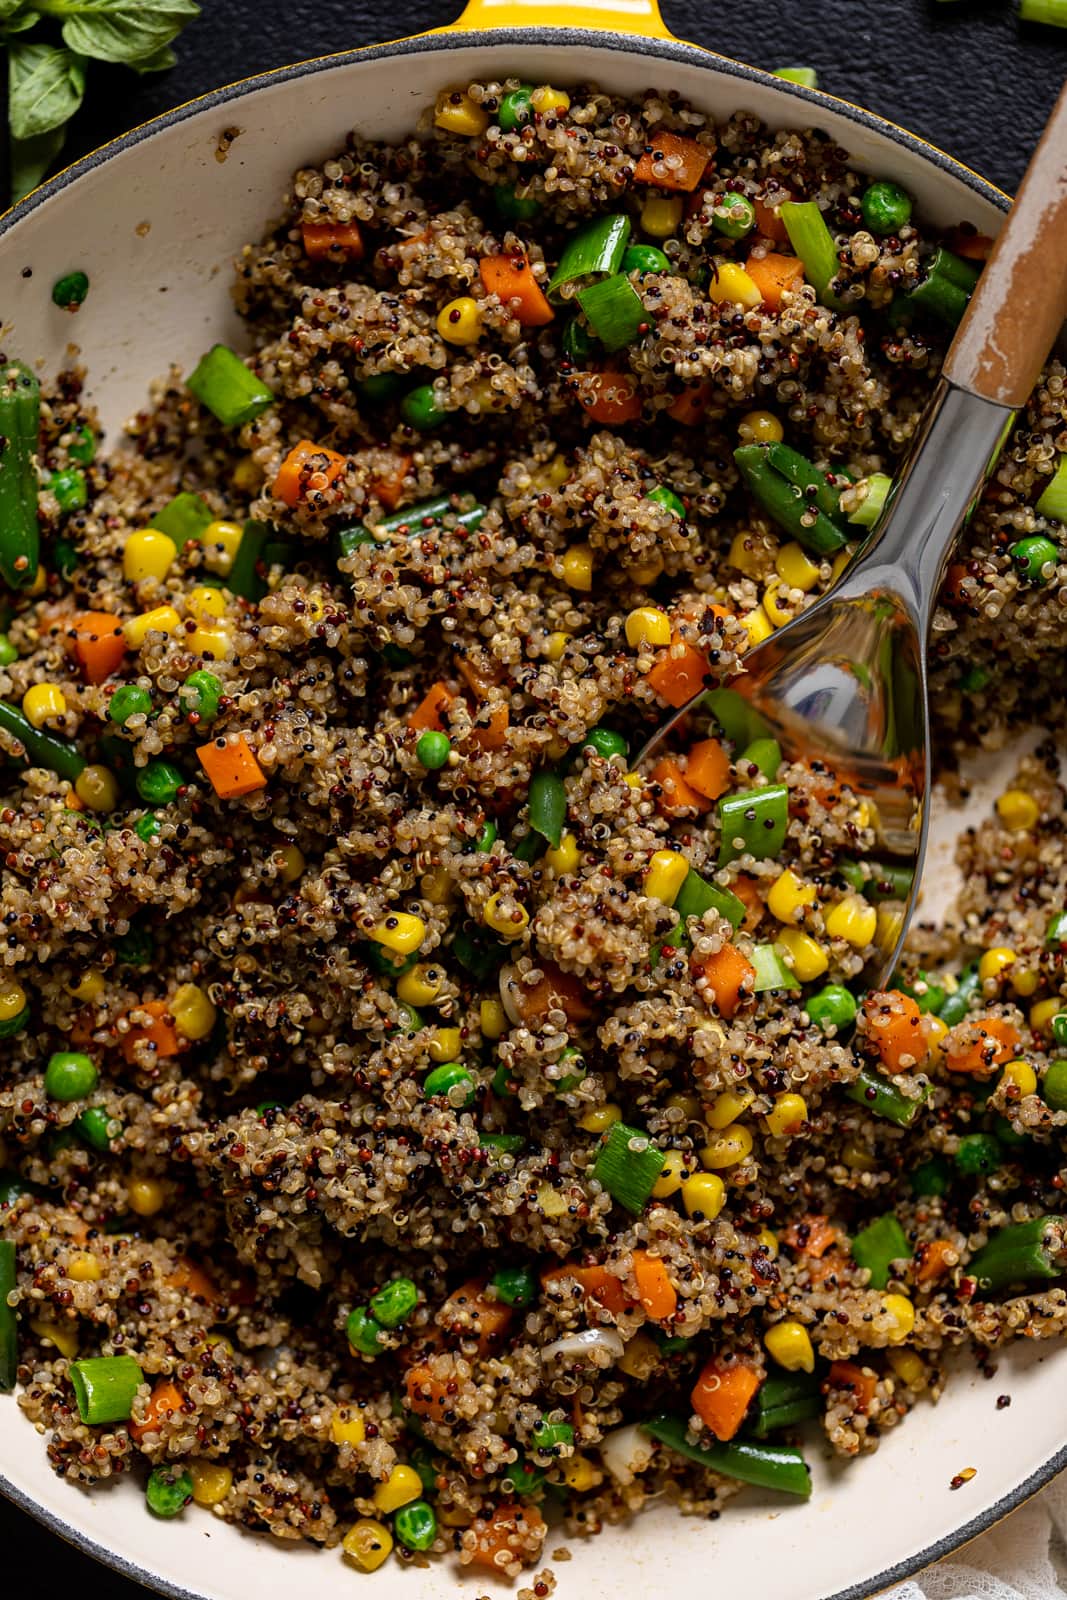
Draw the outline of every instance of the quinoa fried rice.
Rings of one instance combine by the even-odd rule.
[[[744,111],[718,127],[677,100],[473,82],[426,113],[416,136],[390,149],[352,135],[340,156],[296,173],[281,221],[238,259],[235,290],[268,408],[227,427],[171,371],[110,454],[97,453],[79,373],[65,371],[42,396],[39,451],[42,575],[10,597],[0,696],[82,750],[91,765],[72,785],[2,729],[2,1238],[15,1244],[18,1398],[60,1475],[85,1488],[122,1471],[147,1476],[156,1512],[197,1503],[248,1528],[344,1549],[361,1566],[448,1553],[511,1577],[538,1560],[550,1520],[584,1535],[665,1495],[686,1512],[715,1515],[740,1485],[721,1450],[753,1434],[796,1444],[796,1419],[816,1415],[834,1452],[855,1457],[941,1390],[947,1353],[1063,1334],[1065,1066],[1054,1066],[1067,990],[1057,917],[1067,903],[1064,803],[1051,744],[1027,761],[994,815],[958,843],[966,890],[946,928],[918,927],[894,990],[849,995],[877,936],[877,869],[840,869],[877,854],[870,807],[834,775],[754,759],[723,737],[655,772],[627,763],[689,682],[728,685],[751,642],[825,591],[842,561],[807,551],[759,510],[734,464],[738,441],[788,440],[837,483],[846,515],[905,452],[952,330],[908,307],[941,242],[917,217],[873,232],[847,155],[815,131],[771,134]],[[1067,440],[1063,369],[1053,361],[1017,424],[947,579],[932,638],[933,704],[943,765],[1022,721],[1058,718],[1067,577],[1062,525],[1034,510]],[[643,310],[632,339],[607,359],[569,285],[542,297],[576,223],[620,214],[653,252],[625,275]],[[790,256],[777,206],[817,198],[837,246],[833,309],[797,273],[782,293],[748,293],[762,258]],[[774,854],[721,826],[716,801],[776,784],[787,786],[787,834]],[[89,1423],[71,1377],[79,1362],[126,1355],[141,1369],[123,1418]],[[135,542],[178,494],[200,496],[196,537],[171,549]],[[79,617],[108,614],[121,641],[113,671],[86,671]],[[969,1268],[988,1241],[1032,1223],[1019,1273]],[[237,594],[229,587],[246,521],[271,527]],[[563,821],[531,818],[531,783],[545,773]],[[524,278],[510,300],[485,288],[486,259]],[[719,893],[684,917],[673,907],[684,881]],[[782,982],[761,988],[755,951],[773,950]],[[635,1425],[673,1418],[674,1446]],[[949,243],[972,260],[982,248],[964,228]],[[1036,568],[1017,547],[1050,541]]]

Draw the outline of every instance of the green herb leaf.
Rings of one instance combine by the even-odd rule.
[[[66,126],[60,126],[27,140],[10,139],[10,162],[12,202],[17,202],[37,187],[62,148],[65,140]]]
[[[9,26],[18,13],[22,13],[27,4],[27,0],[0,0],[0,22],[5,28]],[[20,29],[28,25],[19,16],[17,25]],[[36,12],[25,12],[30,15],[36,20]]]
[[[140,74],[168,70],[177,64],[177,57],[174,51],[168,46],[163,46],[148,56],[128,63],[133,70]]]
[[[168,45],[201,10],[195,0],[153,0],[149,5],[143,0],[36,0],[44,14],[62,18],[63,39],[70,48],[97,59],[138,66]]]
[[[28,140],[63,126],[79,107],[85,91],[85,64],[83,59],[69,50],[37,42],[12,44],[9,48],[9,123],[14,139]]]
[[[40,19],[40,14],[34,9],[21,10],[17,4],[5,12],[3,8],[3,0],[0,0],[0,38],[4,38],[27,30],[35,25]]]

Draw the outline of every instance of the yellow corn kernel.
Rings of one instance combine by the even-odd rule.
[[[858,895],[847,895],[825,914],[825,932],[832,938],[842,938],[857,948],[863,948],[874,939],[877,929],[877,912],[875,907]]]
[[[437,97],[434,118],[435,125],[445,131],[471,137],[478,137],[484,133],[489,124],[489,116],[466,92],[455,90],[442,90]]]
[[[162,1208],[165,1198],[165,1191],[162,1183],[155,1179],[143,1178],[131,1180],[127,1186],[127,1198],[130,1209],[140,1216],[152,1216]]]
[[[847,545],[837,553],[833,561],[831,571],[831,581],[836,582],[850,564],[856,552],[856,545]]]
[[[645,606],[634,609],[628,614],[625,624],[625,633],[627,641],[633,648],[648,647],[664,647],[670,645],[672,634],[671,624],[667,613],[656,607]]]
[[[653,1340],[646,1334],[638,1332],[627,1342],[623,1354],[617,1361],[617,1366],[627,1375],[639,1381],[646,1381],[660,1363],[660,1352]]]
[[[901,909],[885,904],[878,906],[875,943],[880,951],[887,955],[894,950],[903,932],[903,914]]]
[[[646,896],[656,899],[669,906],[673,904],[689,872],[688,859],[679,852],[668,850],[658,850],[652,854],[642,887]]]
[[[237,464],[232,474],[232,480],[234,487],[240,491],[248,493],[256,489],[261,481],[262,474],[253,456],[249,455],[242,458]]]
[[[513,909],[505,910],[500,894],[494,894],[487,900],[483,913],[483,922],[501,937],[508,940],[519,938],[529,923],[529,913],[512,899],[507,897]]]
[[[44,593],[47,587],[48,575],[44,565],[39,563],[36,568],[33,581],[24,592],[31,597],[36,597]]]
[[[705,1119],[711,1129],[719,1131],[728,1127],[744,1114],[755,1098],[754,1092],[748,1088],[724,1091],[715,1097],[706,1110]]]
[[[337,1444],[346,1444],[357,1446],[364,1442],[366,1433],[364,1417],[361,1412],[342,1408],[334,1411],[331,1418],[330,1431],[332,1441]]]
[[[931,1053],[936,1056],[940,1056],[942,1042],[949,1031],[948,1025],[939,1017],[928,1014],[924,1022],[924,1029]]]
[[[712,264],[711,277],[707,287],[708,298],[715,302],[731,302],[748,309],[761,305],[763,300],[762,292],[743,267],[734,262],[726,261]]]
[[[562,658],[571,635],[563,631],[553,631],[549,636],[546,648],[546,655],[548,660],[553,663],[558,662]]]
[[[564,1479],[568,1487],[575,1492],[586,1492],[598,1486],[603,1480],[603,1472],[586,1457],[576,1455],[565,1460],[561,1464]]]
[[[791,588],[800,590],[806,593],[814,588],[819,578],[819,566],[811,561],[798,543],[792,542],[780,547],[775,559],[775,569],[781,580]]]
[[[203,1343],[207,1349],[219,1349],[223,1354],[232,1357],[234,1353],[234,1347],[231,1341],[224,1335],[215,1331],[207,1331],[203,1337]]]
[[[203,988],[193,983],[184,983],[178,987],[168,1004],[177,1033],[191,1040],[202,1040],[210,1034],[216,1023],[216,1009]]]
[[[777,1235],[771,1229],[763,1228],[757,1236],[757,1242],[772,1259],[778,1256],[779,1249],[779,1243]]]
[[[69,1360],[77,1356],[78,1349],[78,1340],[76,1323],[62,1324],[42,1318],[30,1318],[30,1328],[37,1338],[49,1341],[62,1356]]]
[[[164,532],[150,528],[133,534],[126,539],[123,549],[123,573],[128,582],[137,582],[149,579],[161,580],[166,577],[178,554],[176,543]]]
[[[666,1101],[667,1109],[679,1111],[685,1122],[693,1121],[700,1115],[701,1105],[698,1097],[692,1094],[684,1093],[674,1093]]]
[[[743,444],[757,443],[764,444],[780,442],[784,437],[784,429],[778,418],[771,412],[764,410],[753,410],[743,415],[738,424],[738,434]]]
[[[978,969],[979,976],[983,983],[994,981],[1017,960],[1017,953],[1009,947],[994,947],[985,951],[979,960]]]
[[[661,1172],[651,1191],[653,1198],[660,1199],[667,1198],[676,1193],[682,1186],[687,1174],[686,1161],[682,1151],[670,1150],[665,1154]]]
[[[565,92],[550,86],[543,86],[533,90],[529,98],[535,111],[544,116],[568,110],[571,104],[570,96]]]
[[[891,1344],[903,1343],[913,1331],[915,1323],[915,1309],[913,1303],[905,1296],[898,1294],[888,1294],[883,1299],[883,1309],[893,1318],[895,1326],[887,1336]]]
[[[896,1377],[909,1388],[916,1391],[922,1391],[927,1387],[928,1381],[925,1367],[917,1353],[909,1349],[892,1349],[887,1352],[887,1362]]]
[[[462,1035],[459,1027],[438,1027],[432,1030],[428,1044],[428,1052],[431,1059],[436,1063],[450,1062],[458,1058],[462,1050]]]
[[[579,1126],[585,1131],[598,1134],[605,1132],[615,1123],[621,1120],[621,1108],[611,1103],[592,1108],[579,1121]]]
[[[677,230],[683,218],[685,201],[681,195],[649,195],[643,204],[640,216],[640,226],[643,232],[653,238],[664,239],[671,237]]]
[[[800,1094],[788,1092],[777,1095],[774,1105],[765,1118],[765,1124],[769,1133],[774,1137],[785,1137],[794,1135],[808,1118],[807,1103]]]
[[[1022,1059],[1015,1059],[1005,1064],[998,1087],[1015,1087],[1021,1096],[1034,1094],[1037,1090],[1037,1077],[1034,1069],[1029,1062]]]
[[[762,543],[762,536],[752,532],[742,530],[732,539],[727,558],[728,565],[753,578],[761,578],[766,568],[765,560],[755,545]]]
[[[99,998],[104,991],[106,986],[105,978],[96,970],[88,970],[76,985],[71,987],[68,992],[72,997],[84,1002],[91,1002]]]
[[[479,1024],[483,1037],[488,1040],[496,1040],[502,1037],[508,1028],[507,1015],[501,1002],[496,999],[483,999],[479,1006]]]
[[[243,536],[243,526],[237,522],[216,520],[206,526],[200,538],[204,553],[204,565],[211,571],[223,577],[229,573]]]
[[[741,1124],[733,1124],[720,1132],[701,1149],[700,1158],[703,1165],[713,1170],[722,1170],[740,1164],[746,1160],[752,1149],[753,1137],[749,1128]]]
[[[580,852],[576,836],[570,832],[562,832],[559,847],[549,847],[542,858],[543,863],[558,875],[574,873],[578,865]]]
[[[1025,831],[1033,828],[1039,819],[1040,813],[1039,808],[1032,795],[1024,791],[1015,789],[1006,791],[996,800],[996,809],[1001,822],[1009,831]]]
[[[558,454],[531,475],[534,485],[545,492],[561,488],[571,475],[572,468],[564,454]]]
[[[1036,992],[1040,981],[1040,974],[1036,969],[1028,967],[1021,967],[1017,965],[1010,975],[1010,980],[1013,991],[1022,998],[1028,998]]]
[[[783,927],[778,930],[777,942],[786,952],[790,958],[794,974],[801,983],[812,981],[826,971],[829,964],[828,955],[822,945],[798,928]]]
[[[79,1283],[95,1282],[101,1278],[103,1269],[97,1257],[89,1252],[82,1251],[73,1253],[68,1262],[67,1273],[72,1280]]]
[[[1049,1030],[1052,1018],[1060,1013],[1064,1008],[1064,1002],[1058,998],[1044,1000],[1035,1004],[1029,1011],[1029,1022],[1032,1029],[1036,1032],[1044,1032]]]
[[[422,1493],[422,1483],[418,1473],[411,1467],[405,1464],[398,1464],[392,1469],[387,1480],[377,1485],[373,1494],[373,1503],[377,1509],[387,1514],[395,1511],[414,1500],[419,1499]]]
[[[783,585],[774,579],[764,590],[761,600],[762,606],[774,628],[782,627],[791,620],[794,613],[791,605],[782,602]]]
[[[67,703],[64,693],[58,685],[46,683],[32,685],[22,697],[22,711],[34,728],[39,729],[45,726],[49,721],[61,719],[67,711]]]
[[[342,1542],[342,1551],[366,1572],[374,1572],[386,1561],[393,1547],[392,1535],[384,1524],[374,1520],[362,1518],[349,1529]]]
[[[432,904],[440,905],[447,904],[454,896],[454,887],[449,873],[444,868],[436,868],[424,874],[420,880],[421,895]]]
[[[634,789],[639,789],[643,787],[643,781],[639,774],[631,771],[623,775],[623,780],[626,785]]]
[[[850,1170],[862,1172],[877,1170],[878,1162],[874,1150],[870,1145],[854,1138],[849,1138],[844,1143],[841,1150],[841,1160]]]
[[[706,1172],[693,1175],[684,1181],[681,1187],[682,1202],[688,1215],[702,1217],[707,1220],[713,1220],[721,1211],[725,1203],[726,1192],[724,1182],[713,1173]]]
[[[814,1352],[810,1336],[805,1326],[797,1320],[790,1319],[779,1323],[768,1329],[764,1336],[764,1346],[775,1362],[787,1371],[804,1371],[811,1374],[814,1370]]]
[[[195,1458],[185,1464],[192,1481],[192,1498],[200,1507],[210,1508],[224,1501],[232,1490],[233,1474],[230,1468],[218,1462]]]
[[[413,1006],[431,1005],[440,994],[443,982],[443,974],[440,968],[432,964],[420,963],[398,978],[396,989],[397,997],[402,1001]]]
[[[76,795],[90,810],[105,813],[113,811],[119,803],[120,792],[117,780],[108,768],[99,764],[90,764],[84,768],[75,781],[74,787]]]
[[[6,1023],[21,1015],[28,1003],[26,993],[21,984],[13,980],[2,980],[0,984],[0,1023]]]
[[[774,633],[774,626],[763,607],[759,606],[739,619],[748,636],[750,647],[754,647],[762,643]]]
[[[197,585],[188,592],[185,599],[186,608],[189,614],[194,617],[206,616],[216,618],[222,618],[226,612],[226,601],[224,593],[220,588],[208,585]]]
[[[185,642],[189,650],[198,655],[218,660],[225,659],[233,653],[233,644],[229,633],[225,628],[208,626],[201,624],[191,633],[185,635]]]
[[[562,559],[562,580],[570,587],[581,592],[588,592],[592,589],[593,566],[593,556],[591,548],[588,544],[579,544],[566,551]]]
[[[416,951],[423,942],[427,931],[425,922],[420,917],[405,913],[395,912],[387,915],[372,931],[371,939],[399,955],[407,955]]]
[[[437,331],[446,342],[460,346],[475,343],[480,337],[482,330],[482,318],[476,301],[471,296],[462,296],[451,301],[442,308],[436,319]]]
[[[279,859],[279,875],[283,883],[288,884],[295,882],[301,877],[306,867],[306,859],[299,847],[294,844],[289,844],[277,850],[276,854]]]
[[[550,1218],[560,1217],[566,1214],[569,1208],[567,1198],[556,1190],[551,1183],[546,1180],[538,1186],[536,1198],[538,1206],[543,1215]]]
[[[766,897],[767,908],[778,921],[787,925],[797,920],[805,907],[814,904],[817,899],[817,891],[813,885],[805,883],[791,869],[786,869],[775,881]]]
[[[629,567],[628,574],[634,583],[646,587],[653,583],[660,575],[664,567],[664,558],[661,552],[657,550],[653,550]]]
[[[165,605],[128,619],[123,625],[122,629],[127,645],[132,649],[140,648],[149,632],[153,631],[170,634],[181,628],[181,618],[173,606]]]

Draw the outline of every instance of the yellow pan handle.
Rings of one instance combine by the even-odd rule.
[[[675,38],[660,17],[658,0],[552,0],[469,0],[462,14],[449,30],[529,29],[539,25],[588,29],[667,39]]]

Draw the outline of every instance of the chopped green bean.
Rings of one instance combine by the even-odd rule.
[[[791,1447],[744,1440],[734,1440],[705,1447],[689,1443],[687,1422],[681,1418],[661,1415],[638,1424],[643,1431],[688,1459],[722,1474],[746,1483],[807,1498],[812,1488],[809,1470],[800,1452]]]
[[[39,564],[38,483],[35,463],[40,422],[40,390],[37,378],[23,363],[11,361],[0,370],[0,438],[4,442],[0,454],[0,575],[11,588],[23,588],[34,582]]]

